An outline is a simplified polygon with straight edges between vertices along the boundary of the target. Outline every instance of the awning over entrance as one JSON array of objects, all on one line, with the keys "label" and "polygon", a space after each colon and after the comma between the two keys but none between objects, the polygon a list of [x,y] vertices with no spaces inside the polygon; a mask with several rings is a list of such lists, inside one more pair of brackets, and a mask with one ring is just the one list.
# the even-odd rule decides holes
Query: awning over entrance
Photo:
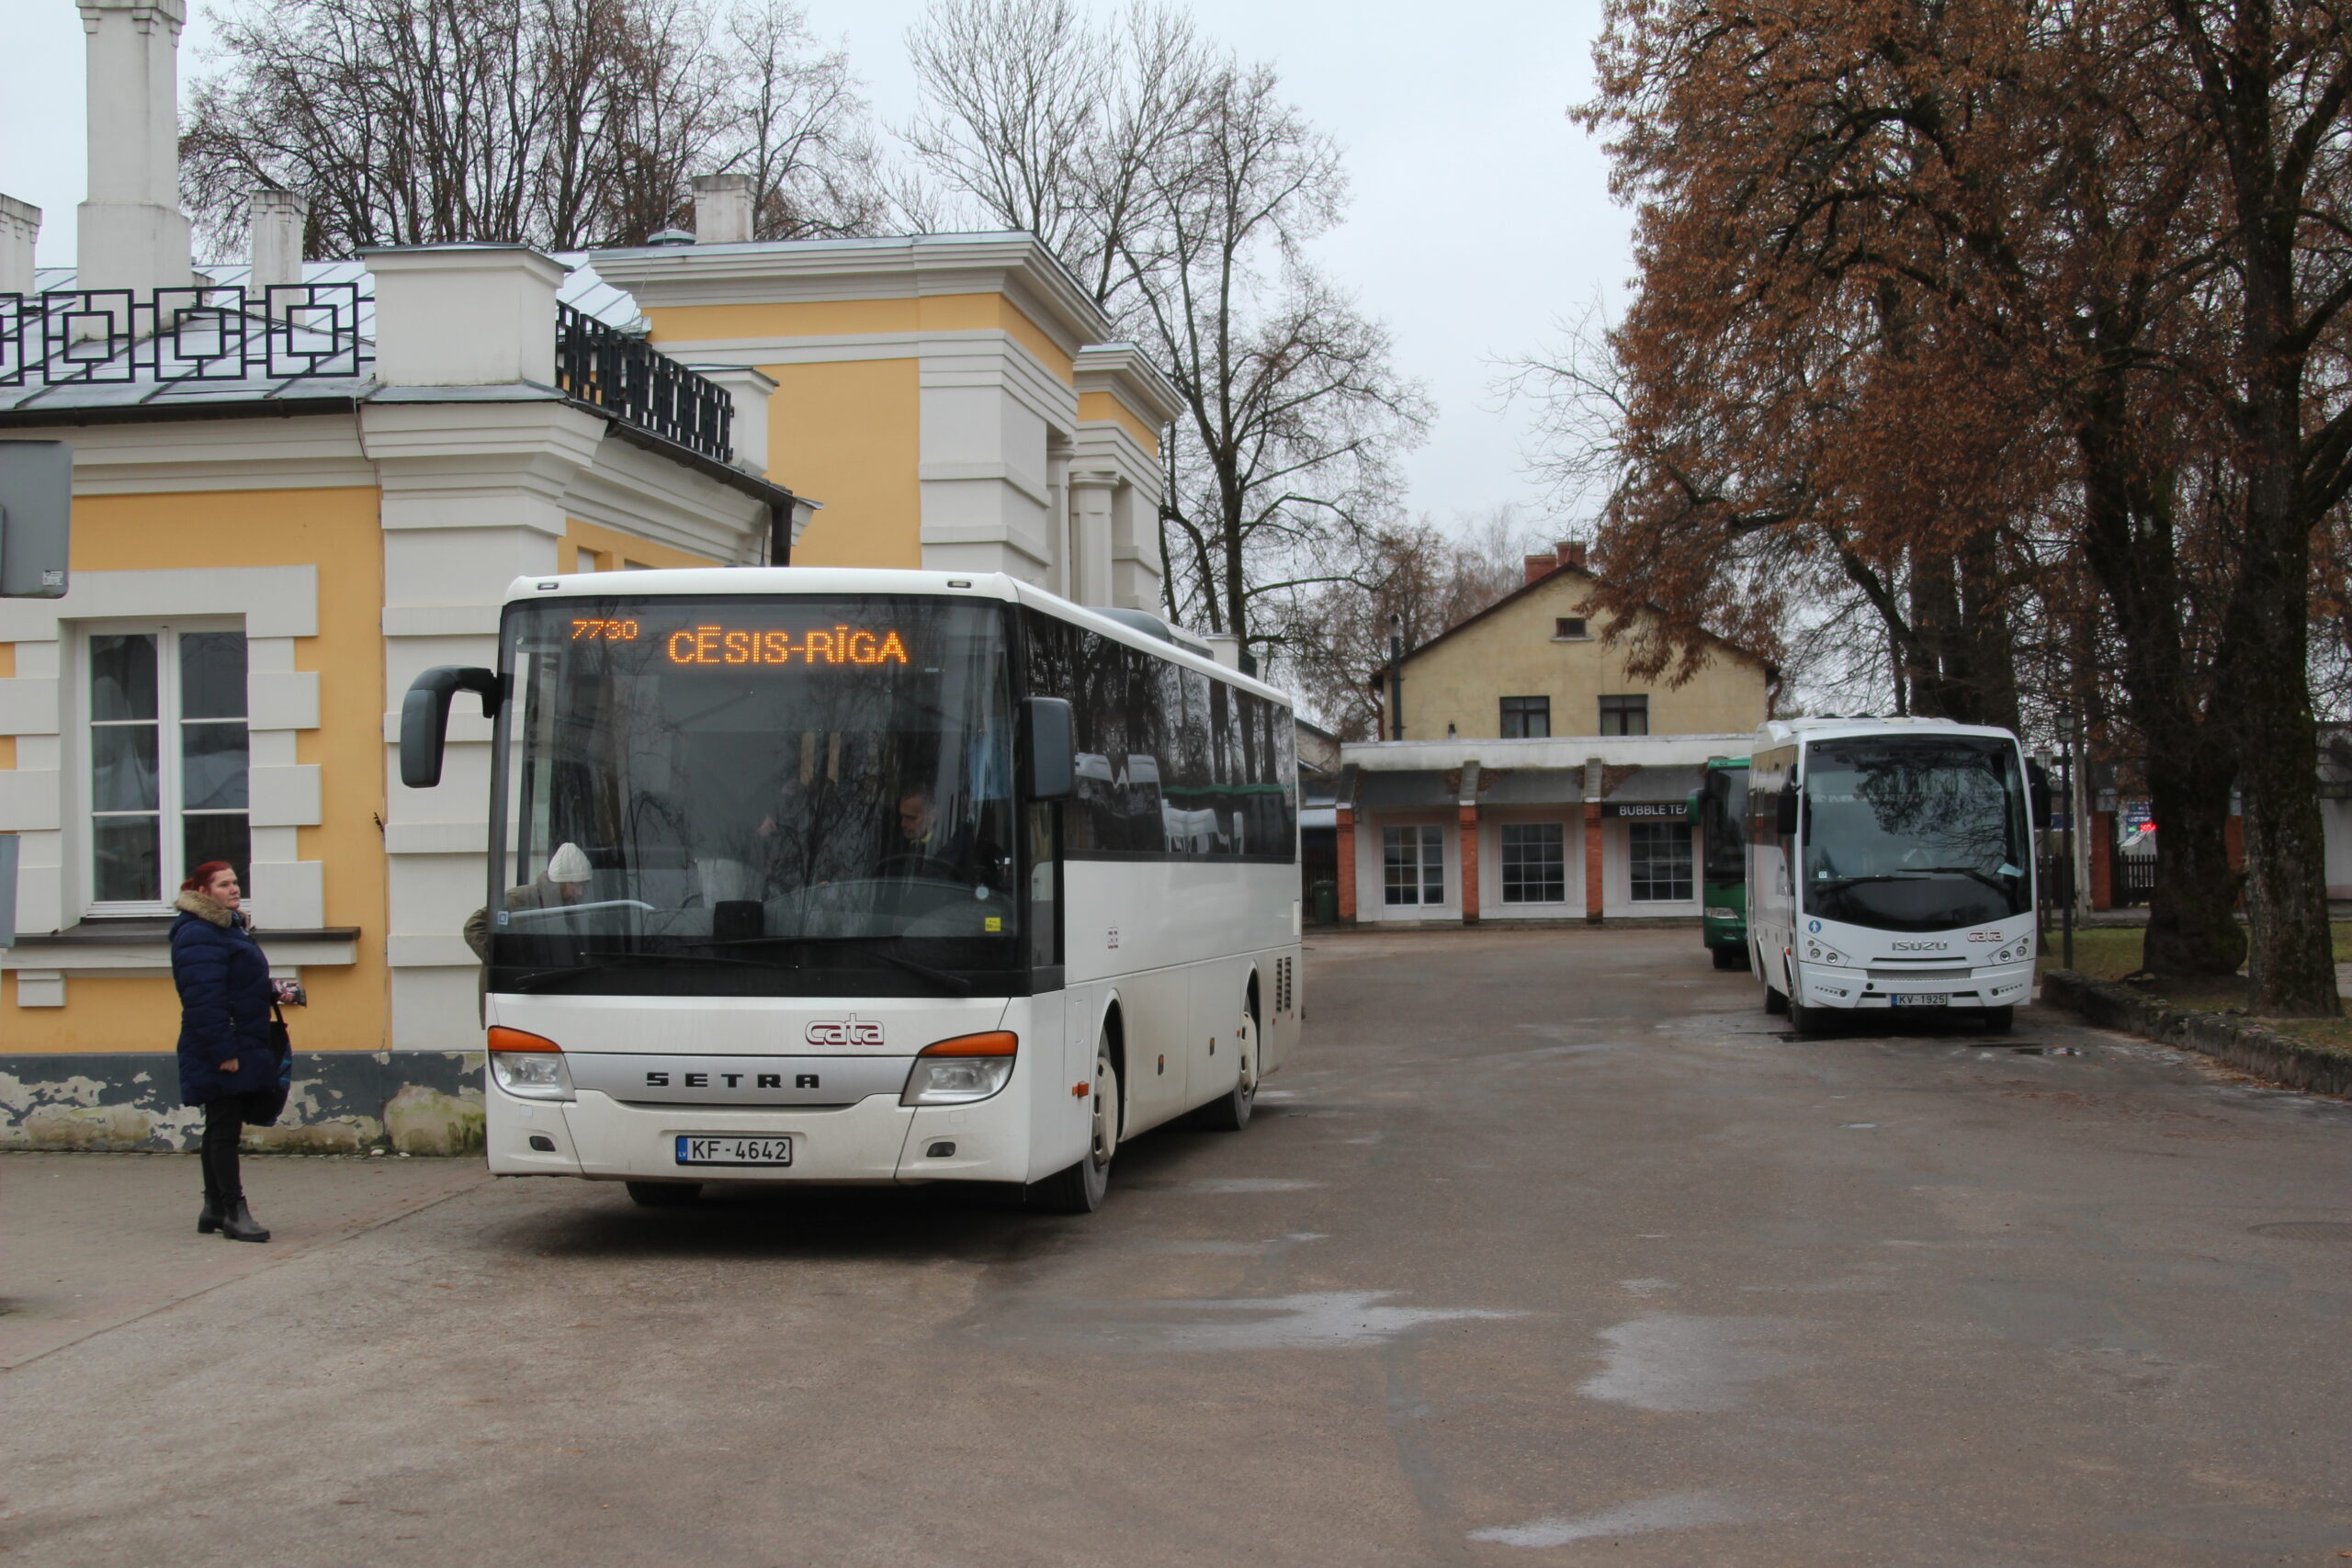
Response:
[{"label": "awning over entrance", "polygon": [[1602,816],[1619,818],[1679,820],[1685,817],[1688,798],[1702,783],[1703,768],[1687,765],[1668,765],[1642,769],[1623,780],[1602,802]]}]

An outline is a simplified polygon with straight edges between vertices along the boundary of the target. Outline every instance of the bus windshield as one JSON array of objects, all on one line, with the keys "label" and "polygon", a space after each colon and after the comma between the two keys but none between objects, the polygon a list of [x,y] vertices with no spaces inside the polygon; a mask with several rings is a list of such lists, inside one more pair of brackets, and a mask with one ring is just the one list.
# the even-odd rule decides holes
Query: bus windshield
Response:
[{"label": "bus windshield", "polygon": [[1746,820],[1748,770],[1745,764],[1737,767],[1709,766],[1704,775],[1702,816],[1704,881],[1719,885],[1742,883],[1746,875]]},{"label": "bus windshield", "polygon": [[2032,906],[2027,800],[2013,743],[1990,738],[1920,735],[1817,740],[1806,750],[1804,764],[1804,911],[1824,919],[1887,931],[1941,931],[1984,923],[2027,912]]},{"label": "bus windshield", "polygon": [[495,897],[488,915],[492,989],[561,993],[687,995],[1004,994],[1003,977],[1020,964],[1010,683],[1002,605],[917,597],[681,598],[614,596],[511,606],[503,628],[502,670],[510,682],[500,727]]}]

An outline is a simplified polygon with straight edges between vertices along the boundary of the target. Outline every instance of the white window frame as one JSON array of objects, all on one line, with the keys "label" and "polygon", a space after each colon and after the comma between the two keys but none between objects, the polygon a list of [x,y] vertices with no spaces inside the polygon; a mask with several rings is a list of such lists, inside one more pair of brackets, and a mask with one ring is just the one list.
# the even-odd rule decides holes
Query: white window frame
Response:
[{"label": "white window frame", "polygon": [[[181,747],[164,744],[164,734],[187,722],[180,714],[180,635],[187,633],[232,632],[246,637],[248,670],[246,710],[249,846],[252,825],[251,788],[252,768],[251,635],[241,616],[192,615],[154,618],[85,621],[74,625],[70,683],[78,739],[73,762],[74,801],[72,842],[82,897],[78,902],[84,919],[117,919],[168,915],[187,871],[181,805],[183,784]],[[157,781],[160,897],[153,900],[100,900],[96,896],[93,728],[96,721],[91,690],[93,637],[150,635],[157,638]]]},{"label": "white window frame", "polygon": [[[1567,856],[1568,838],[1567,824],[1560,821],[1499,822],[1496,840],[1498,873],[1501,902],[1506,905],[1538,905],[1565,903],[1568,900]],[[1555,897],[1533,898],[1513,896],[1511,889],[1511,857],[1510,842],[1513,830],[1540,829],[1553,829],[1557,834],[1559,893]],[[1538,882],[1549,882],[1549,878],[1540,878]]]},{"label": "white window frame", "polygon": [[[1625,839],[1628,903],[1692,903],[1699,896],[1700,885],[1696,859],[1697,850],[1692,830],[1683,823],[1669,821],[1631,821],[1626,824]],[[1637,850],[1637,840],[1643,837],[1645,829],[1679,834],[1690,886],[1680,897],[1646,896],[1639,890],[1643,883],[1635,872],[1641,857]]]},{"label": "white window frame", "polygon": [[[1398,908],[1442,907],[1445,903],[1444,869],[1445,830],[1442,825],[1421,824],[1384,825],[1382,831],[1382,878],[1384,908]],[[1415,897],[1410,900],[1396,897],[1398,888],[1390,882],[1388,852],[1392,834],[1410,835],[1409,842],[1414,849],[1412,887]],[[1435,897],[1429,896],[1433,885]]]}]

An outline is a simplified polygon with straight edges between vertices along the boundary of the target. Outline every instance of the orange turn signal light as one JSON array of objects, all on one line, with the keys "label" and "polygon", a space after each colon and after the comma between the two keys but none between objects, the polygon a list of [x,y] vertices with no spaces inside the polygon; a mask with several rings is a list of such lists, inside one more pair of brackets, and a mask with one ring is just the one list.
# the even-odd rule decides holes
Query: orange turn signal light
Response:
[{"label": "orange turn signal light", "polygon": [[488,1032],[487,1048],[492,1052],[509,1053],[560,1053],[561,1047],[553,1041],[539,1035],[503,1026],[493,1026]]},{"label": "orange turn signal light", "polygon": [[1011,1056],[1017,1055],[1017,1034],[1000,1031],[954,1037],[925,1047],[919,1055],[927,1057],[980,1057]]}]

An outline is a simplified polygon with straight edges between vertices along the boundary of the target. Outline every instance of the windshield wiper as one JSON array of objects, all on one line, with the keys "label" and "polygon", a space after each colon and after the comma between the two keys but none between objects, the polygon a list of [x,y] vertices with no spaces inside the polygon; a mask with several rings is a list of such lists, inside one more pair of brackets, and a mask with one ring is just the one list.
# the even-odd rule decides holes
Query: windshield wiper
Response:
[{"label": "windshield wiper", "polygon": [[[862,947],[855,951],[930,980],[955,996],[967,997],[973,993],[969,981],[955,974],[874,947]],[[689,948],[721,948],[763,945],[792,945],[821,942],[846,942],[872,940],[851,937],[820,938],[787,936],[773,936],[686,943]]]},{"label": "windshield wiper", "polygon": [[611,968],[624,968],[644,964],[688,963],[786,970],[795,966],[767,960],[730,958],[694,953],[593,950],[597,962],[533,972],[517,978],[507,988],[518,991],[537,989],[540,983]]},{"label": "windshield wiper", "polygon": [[1991,874],[1966,867],[1934,867],[1930,868],[1910,868],[1897,872],[1814,880],[1806,886],[1814,888],[1837,889],[1860,885],[1893,882],[1944,874],[1962,874],[1979,881],[1996,891],[2006,894],[2011,890]]}]

